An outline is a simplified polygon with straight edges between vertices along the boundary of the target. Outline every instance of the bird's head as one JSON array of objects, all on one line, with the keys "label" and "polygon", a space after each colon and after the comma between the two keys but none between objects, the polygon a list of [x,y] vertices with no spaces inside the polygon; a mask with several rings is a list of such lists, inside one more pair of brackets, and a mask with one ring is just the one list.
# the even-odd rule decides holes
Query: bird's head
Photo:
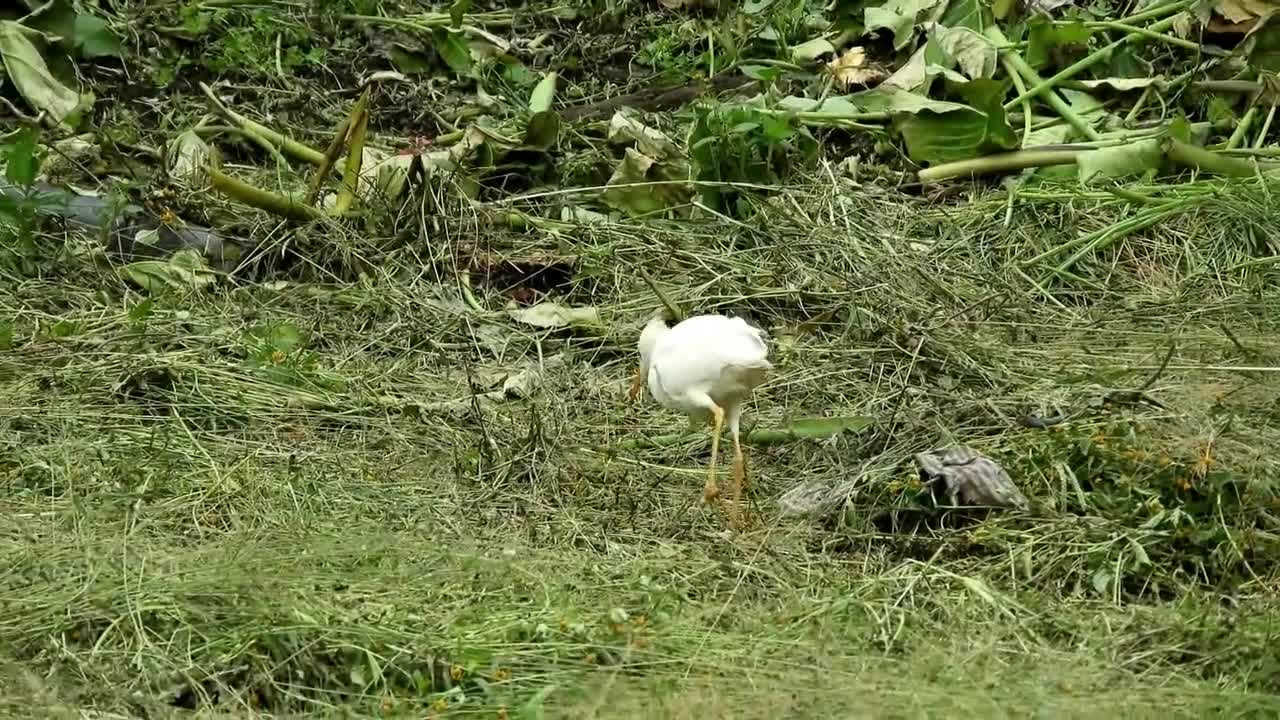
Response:
[{"label": "bird's head", "polygon": [[649,362],[653,351],[659,339],[669,330],[672,313],[665,308],[653,315],[641,332],[638,344],[638,348],[640,356],[640,370],[642,378],[647,376]]}]

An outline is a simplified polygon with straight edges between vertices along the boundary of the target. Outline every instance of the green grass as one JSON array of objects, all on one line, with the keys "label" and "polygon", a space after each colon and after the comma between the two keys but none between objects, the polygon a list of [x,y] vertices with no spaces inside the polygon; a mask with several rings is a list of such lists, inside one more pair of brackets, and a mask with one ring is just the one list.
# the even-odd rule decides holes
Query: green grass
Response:
[{"label": "green grass", "polygon": [[[1003,197],[978,197],[966,205],[933,206],[839,184],[798,185],[758,208],[757,231],[718,221],[581,226],[517,234],[480,218],[446,219],[450,232],[511,260],[551,250],[577,258],[571,280],[550,288],[554,300],[599,306],[607,330],[541,331],[516,324],[501,310],[507,289],[545,282],[506,266],[472,267],[478,311],[434,275],[462,261],[353,234],[346,251],[315,256],[327,274],[354,251],[374,268],[364,281],[320,282],[311,266],[263,268],[199,293],[140,298],[109,268],[64,251],[56,271],[0,288],[0,316],[13,321],[16,345],[0,357],[0,588],[0,675],[9,712],[72,716],[77,708],[154,717],[276,715],[543,717],[1096,717],[1101,708],[1125,717],[1267,717],[1278,711],[1276,477],[1280,419],[1275,372],[1280,314],[1269,265],[1241,266],[1261,251],[1238,242],[1244,227],[1267,238],[1268,199],[1247,186],[1227,187],[1218,206],[1180,216],[1081,261],[1078,283],[1035,287],[1016,263],[1131,212],[1123,203],[1055,189],[1021,199],[1006,227]],[[806,415],[871,415],[875,428],[831,440],[752,449],[754,526],[727,536],[722,516],[698,507],[706,441],[653,450],[608,450],[624,439],[679,430],[683,418],[623,401],[637,326],[657,304],[633,269],[646,266],[676,298],[704,310],[745,312],[771,330],[779,373],[760,390],[747,422],[777,428]],[[1000,459],[1032,502],[1032,513],[973,519],[937,514],[920,500],[910,454],[955,441]],[[820,523],[779,513],[777,498],[805,483],[824,489],[843,510]],[[1104,393],[1143,385],[1174,341],[1177,349],[1147,392],[1166,407],[1095,405]],[[468,387],[533,370],[529,397],[469,401]],[[1059,431],[1022,428],[1017,417],[1081,411]]]}]

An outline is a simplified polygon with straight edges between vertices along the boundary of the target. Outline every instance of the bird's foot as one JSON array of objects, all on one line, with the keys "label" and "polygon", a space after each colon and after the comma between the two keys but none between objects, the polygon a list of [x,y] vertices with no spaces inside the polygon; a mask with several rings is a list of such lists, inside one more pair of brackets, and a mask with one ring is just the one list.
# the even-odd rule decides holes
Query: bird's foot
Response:
[{"label": "bird's foot", "polygon": [[720,491],[718,485],[709,481],[704,485],[704,493],[703,497],[704,503],[709,504],[716,503],[720,497]]}]

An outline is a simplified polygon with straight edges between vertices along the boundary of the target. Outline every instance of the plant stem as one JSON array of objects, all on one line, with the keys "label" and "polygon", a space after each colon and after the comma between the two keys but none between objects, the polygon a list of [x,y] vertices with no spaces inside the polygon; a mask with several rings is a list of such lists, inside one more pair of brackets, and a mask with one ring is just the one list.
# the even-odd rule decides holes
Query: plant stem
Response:
[{"label": "plant stem", "polygon": [[[1044,86],[1044,100],[1081,135],[1090,140],[1096,140],[1098,136],[1097,132],[1083,120],[1075,110],[1052,90],[1039,76],[1033,68],[1018,54],[1011,50],[999,52],[1000,57],[1007,58],[1016,70],[1029,82],[1034,82]],[[998,44],[1004,44],[1008,41],[998,27],[990,26],[984,33],[988,39]],[[1019,99],[1004,106],[1006,110],[1023,101]],[[1029,89],[1023,96],[1032,97]]]},{"label": "plant stem", "polygon": [[[1109,56],[1112,51],[1131,41],[1140,35],[1130,34],[1092,53],[1047,79],[1041,81],[1014,99],[1004,104],[1006,110],[1021,102],[1025,96],[1036,96],[1065,80],[1074,76]],[[1146,31],[1152,33],[1158,33],[1173,26],[1178,18],[1170,17],[1152,24]],[[1186,2],[1180,2],[1167,7],[1171,13],[1182,6],[1191,4]]]},{"label": "plant stem", "polygon": [[918,174],[919,182],[927,184],[960,177],[971,177],[1023,169],[1031,167],[1042,167],[1076,163],[1077,156],[1087,149],[1064,149],[1050,150],[1025,150],[991,155],[946,163],[921,170]]}]

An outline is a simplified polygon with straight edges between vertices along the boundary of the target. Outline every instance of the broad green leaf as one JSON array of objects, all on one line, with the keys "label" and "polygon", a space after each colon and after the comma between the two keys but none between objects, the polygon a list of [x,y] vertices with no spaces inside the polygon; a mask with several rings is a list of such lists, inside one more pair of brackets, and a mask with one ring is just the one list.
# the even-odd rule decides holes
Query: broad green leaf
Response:
[{"label": "broad green leaf", "polygon": [[443,28],[436,28],[432,34],[434,48],[447,65],[457,74],[464,75],[471,70],[473,63],[470,49],[465,38],[461,33],[453,32]]},{"label": "broad green leaf", "polygon": [[1094,31],[1080,22],[1060,24],[1055,23],[1042,16],[1036,16],[1029,24],[1028,45],[1024,59],[1033,67],[1038,69],[1049,63],[1051,52],[1054,48],[1076,45],[1086,45]]},{"label": "broad green leaf", "polygon": [[991,12],[988,8],[988,0],[950,0],[945,11],[938,21],[940,25],[950,28],[965,28],[981,34],[992,24]]},{"label": "broad green leaf", "polygon": [[461,27],[466,14],[470,9],[472,4],[472,0],[454,0],[451,4],[449,9],[451,25],[455,30]]},{"label": "broad green leaf", "polygon": [[866,32],[887,28],[892,34],[894,39],[893,43],[895,50],[900,50],[909,44],[914,35],[914,29],[922,14],[937,7],[942,0],[890,0],[880,7],[867,7],[864,12],[864,23]]},{"label": "broad green leaf", "polygon": [[1163,164],[1164,155],[1159,138],[1151,138],[1113,147],[1100,148],[1083,153],[1077,157],[1077,164],[1081,181],[1086,183],[1098,180],[1138,175],[1158,168]]},{"label": "broad green leaf", "polygon": [[0,21],[0,54],[3,58],[5,68],[16,89],[33,109],[45,112],[57,122],[74,126],[81,104],[81,98],[77,92],[61,84],[51,73],[44,59],[36,47],[26,35],[27,31],[20,24],[10,21]]},{"label": "broad green leaf", "polygon": [[36,153],[36,131],[31,128],[23,128],[10,138],[7,145],[3,146],[6,178],[14,185],[25,188],[30,187],[38,174],[39,162]]},{"label": "broad green leaf", "polygon": [[954,62],[962,73],[974,80],[994,77],[997,64],[997,50],[986,37],[968,28],[942,28],[935,33],[936,39],[941,48]]},{"label": "broad green leaf", "polygon": [[93,58],[106,56],[120,57],[124,54],[120,39],[111,29],[108,23],[100,17],[85,13],[80,13],[75,17],[74,26],[74,44],[80,55],[85,58]]},{"label": "broad green leaf", "polygon": [[526,308],[511,308],[507,310],[509,316],[516,321],[539,328],[556,328],[572,326],[600,326],[599,311],[593,307],[569,307],[553,302],[543,302]]},{"label": "broad green leaf", "polygon": [[529,107],[530,112],[535,114],[550,111],[556,94],[557,73],[553,71],[545,75],[531,93]]},{"label": "broad green leaf", "polygon": [[988,79],[953,85],[953,89],[969,100],[971,106],[959,105],[946,113],[926,108],[895,122],[906,143],[909,157],[917,163],[939,164],[974,157],[993,152],[1015,148],[1019,139],[1009,125],[1000,103],[1005,91],[1003,83]]},{"label": "broad green leaf", "polygon": [[527,126],[523,139],[523,145],[545,151],[554,147],[558,139],[558,133],[560,125],[560,120],[557,113],[550,111],[541,111],[532,116]]},{"label": "broad green leaf", "polygon": [[981,155],[988,142],[988,118],[982,113],[970,109],[964,112],[941,113],[926,112],[902,118],[896,125],[906,144],[909,157],[919,164],[936,165],[969,158]]}]

